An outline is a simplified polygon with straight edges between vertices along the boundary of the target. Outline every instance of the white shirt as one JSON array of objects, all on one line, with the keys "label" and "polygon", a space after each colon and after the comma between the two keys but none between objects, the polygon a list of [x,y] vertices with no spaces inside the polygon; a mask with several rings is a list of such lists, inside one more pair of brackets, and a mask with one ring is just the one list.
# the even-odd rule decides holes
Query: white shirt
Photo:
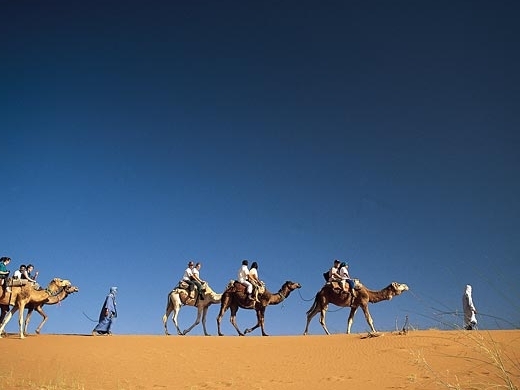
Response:
[{"label": "white shirt", "polygon": [[196,278],[196,280],[200,279],[199,274],[199,269],[198,271],[197,267],[195,267],[192,269],[192,273]]},{"label": "white shirt", "polygon": [[350,279],[349,273],[348,271],[348,267],[344,266],[346,267],[341,267],[339,271],[340,276],[343,280]]},{"label": "white shirt", "polygon": [[247,266],[248,265],[242,265],[238,273],[238,281],[242,283],[246,281],[247,281],[247,276],[248,276],[250,272]]},{"label": "white shirt", "polygon": [[16,279],[21,279],[22,274],[20,270],[16,270],[13,275],[13,278]]},{"label": "white shirt", "polygon": [[191,276],[193,275],[193,271],[189,266],[185,271],[183,276],[183,280],[187,280],[185,281],[191,280]]},{"label": "white shirt", "polygon": [[251,275],[255,277],[256,278],[252,278],[253,280],[257,280],[257,279],[259,280],[258,276],[258,272],[256,268],[253,268],[249,270],[249,275]]}]

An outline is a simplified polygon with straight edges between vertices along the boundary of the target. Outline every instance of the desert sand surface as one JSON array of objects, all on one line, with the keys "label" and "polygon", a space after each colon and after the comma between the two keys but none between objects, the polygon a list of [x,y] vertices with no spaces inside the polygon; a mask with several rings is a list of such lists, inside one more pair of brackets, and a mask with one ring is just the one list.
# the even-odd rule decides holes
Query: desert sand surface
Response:
[{"label": "desert sand surface", "polygon": [[[469,389],[498,388],[491,385],[506,385],[505,375],[518,387],[520,382],[520,330],[480,331],[461,331],[423,330],[403,334],[388,332],[372,338],[365,334],[352,334],[293,336],[209,336],[119,335],[94,337],[90,335],[30,335],[22,340],[15,334],[9,334],[1,339],[4,363],[0,376],[1,389],[212,389],[440,389],[444,388]],[[500,371],[501,359],[508,373]]]}]

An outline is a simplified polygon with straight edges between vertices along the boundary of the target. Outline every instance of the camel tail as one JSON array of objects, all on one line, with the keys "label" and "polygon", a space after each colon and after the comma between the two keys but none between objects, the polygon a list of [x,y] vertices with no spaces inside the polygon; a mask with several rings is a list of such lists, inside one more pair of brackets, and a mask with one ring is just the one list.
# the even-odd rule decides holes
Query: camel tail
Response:
[{"label": "camel tail", "polygon": [[173,292],[171,292],[169,293],[168,293],[167,297],[166,310],[168,310],[168,308],[171,303],[171,294]]},{"label": "camel tail", "polygon": [[312,306],[311,307],[306,313],[308,315],[314,311],[316,309],[318,300],[318,296],[317,295],[319,294],[316,294],[316,297],[314,301]]}]

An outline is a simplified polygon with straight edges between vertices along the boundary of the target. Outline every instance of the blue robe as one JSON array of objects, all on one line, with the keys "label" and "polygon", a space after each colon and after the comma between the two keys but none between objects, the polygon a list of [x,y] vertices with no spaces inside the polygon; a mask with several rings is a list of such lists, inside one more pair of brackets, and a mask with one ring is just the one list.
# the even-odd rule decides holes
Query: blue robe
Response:
[{"label": "blue robe", "polygon": [[99,318],[99,322],[93,331],[95,331],[101,334],[109,334],[111,331],[111,327],[113,319],[117,317],[117,313],[115,295],[118,288],[112,287],[109,294],[107,295],[100,312]]}]

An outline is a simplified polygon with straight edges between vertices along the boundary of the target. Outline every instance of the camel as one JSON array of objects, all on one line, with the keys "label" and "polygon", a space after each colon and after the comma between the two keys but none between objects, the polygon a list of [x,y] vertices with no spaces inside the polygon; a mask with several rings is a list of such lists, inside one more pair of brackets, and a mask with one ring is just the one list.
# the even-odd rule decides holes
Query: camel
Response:
[{"label": "camel", "polygon": [[[47,322],[48,318],[47,314],[43,310],[43,305],[52,305],[60,303],[65,299],[71,294],[79,291],[78,287],[74,286],[70,286],[61,291],[59,294],[48,297],[50,298],[45,302],[40,304],[36,304],[30,303],[25,306],[28,310],[25,320],[24,325],[24,334],[27,335],[27,330],[33,310],[39,313],[42,318],[41,322],[38,326],[35,331],[36,334],[40,334],[43,325]],[[9,310],[9,305],[0,305],[1,312],[0,315],[0,325]],[[14,304],[15,299],[11,299],[12,304]]]},{"label": "camel", "polygon": [[[166,311],[163,317],[163,323],[166,335],[169,335],[167,324],[168,318],[173,311],[172,320],[177,330],[177,335],[185,335],[191,331],[195,326],[199,324],[202,317],[202,322],[204,333],[207,336],[211,335],[207,332],[206,325],[206,317],[208,309],[211,304],[219,303],[221,300],[221,294],[215,293],[205,282],[202,287],[205,288],[204,298],[203,300],[190,297],[186,289],[178,287],[171,291],[168,296]],[[177,320],[178,314],[182,305],[193,306],[197,307],[197,317],[194,323],[188,328],[181,332]]]},{"label": "camel", "polygon": [[320,318],[320,322],[326,334],[330,335],[325,322],[325,317],[329,302],[340,307],[351,307],[350,314],[348,318],[347,334],[350,334],[351,328],[356,310],[361,307],[365,315],[366,320],[371,329],[372,333],[377,333],[373,323],[373,320],[368,309],[368,303],[376,303],[386,300],[390,300],[394,297],[409,289],[407,285],[393,282],[382,290],[377,291],[369,290],[364,286],[356,287],[356,293],[354,298],[351,297],[351,293],[339,291],[330,283],[325,284],[322,288],[316,295],[313,305],[307,312],[307,323],[303,334],[307,336],[309,324],[312,319],[316,314],[321,313]]},{"label": "camel", "polygon": [[11,292],[6,291],[0,298],[0,305],[5,305],[12,304],[13,308],[9,311],[0,326],[0,339],[5,327],[10,320],[13,314],[19,311],[19,320],[20,338],[25,339],[23,321],[24,310],[29,304],[37,305],[46,303],[52,296],[56,296],[61,293],[67,288],[71,286],[70,281],[58,278],[54,278],[45,289],[39,290],[34,289],[32,285],[27,285],[19,287],[11,287]]},{"label": "camel", "polygon": [[[258,295],[259,302],[248,299],[245,286],[237,281],[231,280],[222,295],[220,312],[217,318],[218,336],[223,336],[220,325],[224,314],[230,307],[231,311],[230,321],[241,337],[261,326],[262,336],[268,336],[264,327],[264,315],[267,306],[272,305],[276,305],[284,301],[290,294],[293,290],[301,288],[300,283],[290,281],[286,281],[282,286],[279,291],[275,294],[270,293],[267,289],[262,293]],[[247,328],[242,334],[236,323],[236,314],[239,308],[248,309],[252,309],[256,311],[257,320],[257,324],[251,328]]]},{"label": "camel", "polygon": [[69,286],[64,289],[56,295],[51,295],[47,301],[43,303],[39,304],[30,303],[25,306],[28,310],[24,324],[24,334],[28,335],[27,330],[30,320],[31,315],[34,310],[39,313],[42,318],[41,322],[35,330],[35,334],[40,334],[43,325],[47,322],[48,318],[46,314],[43,310],[43,305],[51,305],[58,304],[66,298],[71,294],[79,291],[79,288],[75,286]]}]

